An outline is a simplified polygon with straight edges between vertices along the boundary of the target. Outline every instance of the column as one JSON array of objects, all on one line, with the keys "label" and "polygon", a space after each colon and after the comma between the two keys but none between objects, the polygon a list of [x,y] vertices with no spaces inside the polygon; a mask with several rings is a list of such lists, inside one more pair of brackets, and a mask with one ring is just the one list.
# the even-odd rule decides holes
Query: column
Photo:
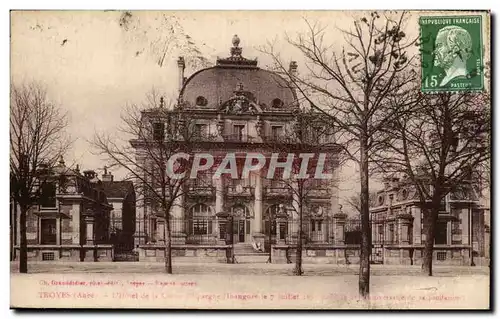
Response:
[{"label": "column", "polygon": [[[215,211],[216,216],[219,214],[224,212],[224,185],[223,181],[222,176],[216,177],[214,175],[213,182],[215,185],[216,190]],[[224,222],[226,226],[229,222],[229,220],[225,221],[222,220],[222,218],[216,217],[217,219],[216,226],[216,234],[217,240],[216,238],[217,243],[221,244],[225,244],[225,239],[220,240],[220,222]]]},{"label": "column", "polygon": [[397,241],[398,245],[404,244],[403,243],[403,234],[402,219],[400,218],[398,218],[397,223]]},{"label": "column", "polygon": [[292,240],[294,241],[298,240],[298,235],[300,219],[299,212],[299,201],[300,199],[297,193],[298,186],[296,181],[292,181],[292,186],[294,190],[292,196],[292,207],[293,207],[291,223],[291,232]]},{"label": "column", "polygon": [[165,226],[166,228],[165,220],[163,219],[157,219],[156,228],[157,226],[156,235],[156,240],[159,245],[164,245],[165,243],[166,238],[165,237]]},{"label": "column", "polygon": [[94,235],[94,221],[93,217],[89,217],[91,218],[86,218],[85,222],[86,224],[86,245],[94,245],[95,238]]},{"label": "column", "polygon": [[[343,246],[345,245],[345,226],[347,215],[341,212],[337,213],[333,216],[334,226],[334,242],[332,242],[336,245]],[[337,263],[346,263],[346,251],[344,246],[344,249],[336,249],[335,251]]]},{"label": "column", "polygon": [[61,217],[56,217],[56,245],[61,245]]},{"label": "column", "polygon": [[263,208],[262,189],[262,178],[259,171],[259,173],[255,174],[255,188],[254,192],[255,196],[254,207],[254,218],[252,227],[255,234],[259,234],[262,233],[262,217],[263,211],[262,213]]},{"label": "column", "polygon": [[338,208],[342,209],[339,205],[338,189],[339,173],[340,169],[339,171],[338,165],[335,160],[335,162],[332,166],[332,178],[329,182],[330,186],[330,205],[332,212],[332,216],[336,213]]},{"label": "column", "polygon": [[470,219],[469,212],[469,208],[462,208],[461,213],[461,220],[462,220],[461,224],[462,240],[462,244],[464,245],[468,245],[470,244],[469,239],[469,231],[470,233],[469,226],[469,217]]},{"label": "column", "polygon": [[72,242],[74,244],[79,245],[81,244],[80,223],[81,217],[80,204],[73,204],[71,216],[71,220]]},{"label": "column", "polygon": [[334,215],[334,243],[338,245],[344,245],[345,243],[345,226],[347,215],[343,213],[338,213]]},{"label": "column", "polygon": [[[254,217],[252,227],[252,232],[254,240],[259,243],[264,247],[266,234],[262,233],[263,206],[263,192],[261,171],[254,174],[255,178],[255,182],[254,197],[255,195],[254,204]],[[272,222],[270,220],[270,228]],[[277,216],[272,216],[275,218]]]},{"label": "column", "polygon": [[414,207],[410,210],[412,210],[412,215],[414,219],[413,228],[413,241],[412,241],[414,245],[418,245],[421,244],[421,213],[420,208]]},{"label": "column", "polygon": [[214,181],[216,188],[216,194],[215,209],[215,213],[218,214],[224,211],[224,194],[223,190],[224,184],[222,178],[223,177],[216,177],[215,176]]}]

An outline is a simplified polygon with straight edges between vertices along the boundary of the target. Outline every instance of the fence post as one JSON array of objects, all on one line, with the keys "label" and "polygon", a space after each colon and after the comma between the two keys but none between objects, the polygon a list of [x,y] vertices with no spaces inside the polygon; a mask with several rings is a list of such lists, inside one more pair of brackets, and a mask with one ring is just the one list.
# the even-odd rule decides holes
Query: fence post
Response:
[{"label": "fence post", "polygon": [[333,215],[334,219],[333,217],[334,223],[334,244],[337,246],[344,246],[344,247],[339,247],[336,251],[336,255],[337,263],[346,263],[345,256],[346,256],[345,251],[346,247],[345,247],[345,227],[347,216],[344,212],[340,212]]}]

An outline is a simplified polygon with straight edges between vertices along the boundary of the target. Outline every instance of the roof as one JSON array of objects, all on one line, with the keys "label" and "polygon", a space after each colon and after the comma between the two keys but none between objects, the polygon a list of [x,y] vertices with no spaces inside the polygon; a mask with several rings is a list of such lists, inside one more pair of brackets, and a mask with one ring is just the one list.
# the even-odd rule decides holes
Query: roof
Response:
[{"label": "roof", "polygon": [[209,109],[217,108],[234,98],[238,92],[245,92],[246,97],[252,102],[256,103],[264,110],[284,108],[292,108],[296,102],[296,95],[293,90],[285,79],[277,73],[262,69],[257,66],[257,61],[244,58],[241,54],[243,49],[239,47],[239,38],[235,36],[231,50],[231,56],[227,58],[217,60],[216,66],[197,71],[186,80],[180,92],[180,100],[189,107]]},{"label": "roof", "polygon": [[128,194],[134,191],[133,183],[130,181],[103,181],[101,185],[102,185],[104,191],[108,199],[111,198],[123,198],[127,197]]}]

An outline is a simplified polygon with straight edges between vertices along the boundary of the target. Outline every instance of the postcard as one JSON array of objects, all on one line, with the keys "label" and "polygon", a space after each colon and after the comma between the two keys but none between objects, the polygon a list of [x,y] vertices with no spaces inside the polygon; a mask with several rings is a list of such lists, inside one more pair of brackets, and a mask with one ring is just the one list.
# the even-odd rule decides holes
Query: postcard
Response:
[{"label": "postcard", "polygon": [[346,309],[490,309],[491,213],[490,209],[491,167],[490,11],[43,11],[15,10],[11,11],[10,170],[10,232],[11,308],[216,309]]}]

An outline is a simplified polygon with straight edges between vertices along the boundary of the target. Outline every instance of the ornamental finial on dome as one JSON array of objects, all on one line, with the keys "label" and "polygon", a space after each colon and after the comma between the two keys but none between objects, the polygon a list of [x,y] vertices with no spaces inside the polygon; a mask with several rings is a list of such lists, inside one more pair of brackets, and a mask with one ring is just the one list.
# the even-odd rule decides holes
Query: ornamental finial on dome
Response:
[{"label": "ornamental finial on dome", "polygon": [[239,47],[240,39],[236,33],[233,37],[232,42],[233,46],[230,51],[232,57],[236,57],[241,58],[242,50],[242,49],[243,48]]},{"label": "ornamental finial on dome", "polygon": [[238,35],[234,34],[236,35],[233,36],[232,43],[234,47],[238,47],[240,42],[240,37],[239,39]]},{"label": "ornamental finial on dome", "polygon": [[226,58],[217,58],[217,62],[216,65],[224,66],[239,67],[253,68],[257,67],[257,59],[253,60],[245,59],[242,55],[242,48],[239,46],[241,41],[237,34],[235,34],[232,39],[232,45],[233,45],[230,49],[230,56]]}]

